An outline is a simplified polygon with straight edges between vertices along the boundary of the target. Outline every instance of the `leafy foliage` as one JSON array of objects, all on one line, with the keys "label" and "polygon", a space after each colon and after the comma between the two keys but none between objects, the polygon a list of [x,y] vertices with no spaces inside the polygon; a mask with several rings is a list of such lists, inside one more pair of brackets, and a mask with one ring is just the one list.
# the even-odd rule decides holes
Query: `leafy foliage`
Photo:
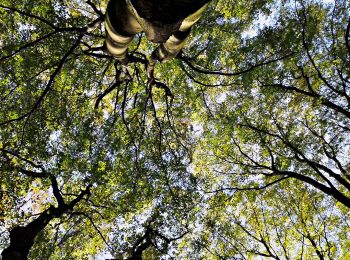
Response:
[{"label": "leafy foliage", "polygon": [[212,1],[203,17],[193,30],[185,48],[177,59],[156,66],[154,83],[149,82],[146,74],[147,58],[155,47],[140,35],[129,48],[130,63],[124,68],[104,51],[104,12],[108,1],[22,1],[0,0],[0,99],[0,249],[9,248],[15,240],[9,238],[18,227],[27,228],[41,221],[42,228],[32,232],[33,244],[29,249],[29,259],[86,259],[90,257],[124,259],[141,256],[145,259],[253,259],[259,257],[282,259],[349,259],[350,157],[350,34],[349,1]]}]

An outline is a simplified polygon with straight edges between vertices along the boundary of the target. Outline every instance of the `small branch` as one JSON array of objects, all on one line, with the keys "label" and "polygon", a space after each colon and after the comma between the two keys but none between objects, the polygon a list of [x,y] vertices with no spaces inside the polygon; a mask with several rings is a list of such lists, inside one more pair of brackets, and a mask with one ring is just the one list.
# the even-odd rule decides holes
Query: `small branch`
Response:
[{"label": "small branch", "polygon": [[17,153],[13,151],[8,150],[3,148],[0,148],[0,151],[4,153],[5,154],[9,154],[21,160],[35,168],[42,169],[40,170],[44,171],[43,167],[40,165],[30,160],[23,157]]},{"label": "small branch", "polygon": [[159,88],[163,89],[165,91],[165,95],[169,97],[174,98],[174,97],[172,93],[170,88],[164,83],[154,80],[151,83],[151,85],[156,87]]},{"label": "small branch", "polygon": [[[271,186],[272,186],[277,183],[281,182],[281,181],[286,179],[290,177],[289,176],[285,176],[278,179],[267,184],[262,186],[246,187],[247,188],[239,187],[231,187],[221,188],[216,190],[210,191],[203,191],[206,193],[213,193],[220,192],[228,190],[239,191],[245,191],[254,190],[258,191],[259,190],[263,190]],[[271,176],[273,176],[272,174]]]},{"label": "small branch", "polygon": [[64,207],[65,203],[63,198],[58,187],[58,185],[57,180],[55,176],[51,175],[50,177],[51,181],[51,185],[52,187],[53,193],[58,203],[58,207]]},{"label": "small branch", "polygon": [[281,84],[266,84],[264,85],[259,86],[262,87],[274,87],[286,90],[286,91],[290,91],[299,93],[304,95],[310,97],[320,100],[322,105],[323,105],[335,111],[336,112],[340,113],[349,118],[350,118],[350,112],[338,105],[325,98],[319,94],[314,92],[309,92],[292,86],[288,86]]},{"label": "small branch", "polygon": [[96,101],[95,104],[94,108],[97,109],[99,105],[103,98],[115,89],[115,88],[120,86],[120,84],[122,84],[125,80],[119,80],[115,82],[110,86],[101,94],[98,96]]},{"label": "small branch", "polygon": [[15,169],[29,177],[40,178],[46,178],[48,177],[48,173],[44,172],[40,172],[32,171],[24,169],[18,167],[14,167],[14,169]]},{"label": "small branch", "polygon": [[68,204],[69,208],[72,210],[77,203],[81,201],[84,196],[86,195],[90,196],[91,194],[90,190],[92,186],[92,184],[89,184],[86,188],[85,190],[81,191],[81,193],[73,200]]},{"label": "small branch", "polygon": [[19,121],[25,118],[29,118],[35,111],[35,110],[39,108],[41,104],[45,97],[51,89],[53,83],[56,77],[59,73],[63,67],[69,55],[71,55],[75,49],[79,44],[84,34],[80,34],[78,38],[68,51],[63,57],[55,70],[51,75],[49,80],[43,92],[39,98],[37,100],[31,110],[24,114],[16,118],[11,119],[0,123],[0,127],[13,122]]},{"label": "small branch", "polygon": [[350,35],[350,18],[349,18],[346,31],[345,36],[345,44],[347,48],[349,57],[350,57],[350,45],[349,41]]},{"label": "small branch", "polygon": [[39,43],[57,33],[57,31],[53,31],[31,42],[27,43],[20,47],[15,51],[8,55],[4,56],[0,58],[0,63],[8,59],[13,57],[17,54],[23,50],[31,47],[38,43]]},{"label": "small branch", "polygon": [[83,216],[88,219],[101,238],[105,244],[109,249],[109,250],[114,251],[114,250],[107,241],[105,237],[104,237],[102,233],[98,228],[91,217],[87,214],[83,212],[73,212],[72,215],[76,215],[81,216],[79,215]]},{"label": "small branch", "polygon": [[198,67],[198,65],[193,65],[189,60],[189,58],[185,57],[180,53],[177,57],[181,60],[185,62],[189,67],[199,73],[210,75],[214,75],[231,76],[235,76],[244,74],[253,70],[256,68],[267,65],[271,63],[285,59],[295,54],[292,52],[284,56],[274,59],[266,61],[253,65],[246,69],[236,72],[231,73],[227,73],[219,71],[212,71],[203,69]]},{"label": "small branch", "polygon": [[87,0],[86,3],[91,6],[94,11],[98,16],[103,17],[104,15],[96,6],[95,4],[90,1],[92,0]]},{"label": "small branch", "polygon": [[55,29],[57,29],[57,28],[54,24],[49,21],[48,21],[43,18],[33,14],[25,12],[15,8],[6,6],[1,4],[0,3],[0,7],[4,9],[10,10],[11,11],[16,12],[22,15],[39,20],[40,21]]}]

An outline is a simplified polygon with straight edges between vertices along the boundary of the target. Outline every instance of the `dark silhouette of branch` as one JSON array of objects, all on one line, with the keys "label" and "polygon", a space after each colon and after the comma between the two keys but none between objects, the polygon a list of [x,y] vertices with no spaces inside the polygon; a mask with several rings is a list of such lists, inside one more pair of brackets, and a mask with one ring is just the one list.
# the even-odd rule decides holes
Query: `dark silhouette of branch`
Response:
[{"label": "dark silhouette of branch", "polygon": [[24,174],[29,177],[40,178],[47,178],[48,176],[49,175],[45,172],[40,172],[34,171],[23,169],[19,167],[13,167],[13,169],[17,170],[23,174]]},{"label": "dark silhouette of branch", "polygon": [[316,243],[313,238],[312,238],[310,234],[307,234],[305,237],[309,240],[312,246],[316,252],[316,253],[320,260],[324,260],[325,259],[323,255],[318,248]]},{"label": "dark silhouette of branch", "polygon": [[42,42],[44,40],[49,38],[59,32],[55,31],[53,31],[31,42],[27,43],[20,47],[15,51],[8,55],[4,56],[0,58],[0,63],[4,61],[13,57],[20,52],[37,44],[38,43]]},{"label": "dark silhouette of branch", "polygon": [[105,45],[100,46],[96,47],[93,47],[88,44],[84,42],[82,42],[83,45],[87,47],[87,49],[83,50],[83,54],[88,56],[93,57],[100,59],[107,59],[114,60],[114,57],[107,52],[106,49]]},{"label": "dark silhouette of branch", "polygon": [[321,101],[321,104],[335,111],[344,115],[349,118],[350,118],[350,112],[345,109],[342,107],[332,102],[319,94],[315,92],[310,92],[291,86],[287,86],[282,84],[278,84],[277,83],[273,84],[264,84],[260,86],[263,87],[273,87],[282,89],[290,92],[294,92],[302,94],[306,96],[314,98]]},{"label": "dark silhouette of branch", "polygon": [[151,85],[156,87],[159,88],[163,89],[165,91],[165,95],[169,97],[174,98],[173,94],[172,94],[171,90],[165,83],[158,81],[154,79],[152,82],[150,82]]},{"label": "dark silhouette of branch", "polygon": [[56,180],[55,176],[51,175],[50,177],[52,189],[53,191],[53,193],[58,203],[59,208],[60,207],[64,207],[65,203],[58,186],[57,180]]},{"label": "dark silhouette of branch", "polygon": [[257,191],[259,190],[263,190],[288,178],[290,178],[287,176],[283,176],[283,177],[276,179],[278,180],[273,181],[261,186],[245,187],[225,187],[211,191],[203,191],[206,193],[213,193],[220,192],[228,190],[235,191],[246,191],[253,190]]},{"label": "dark silhouette of branch", "polygon": [[35,110],[39,108],[41,104],[45,97],[51,89],[52,86],[56,77],[59,73],[60,71],[63,67],[67,59],[79,45],[81,40],[84,34],[80,34],[78,38],[65,55],[63,56],[54,72],[52,73],[48,82],[44,90],[31,109],[31,110],[20,116],[0,123],[0,127],[13,122],[19,121],[25,118],[29,118],[35,111]]},{"label": "dark silhouette of branch", "polygon": [[65,27],[61,28],[57,27],[54,27],[54,31],[51,32],[31,42],[25,44],[21,46],[15,51],[8,55],[1,57],[0,58],[0,63],[15,56],[16,55],[20,52],[28,48],[32,47],[41,42],[59,33],[68,32],[77,32],[86,34],[96,28],[96,26],[102,22],[103,18],[99,17],[101,18],[99,18],[95,20],[85,27]]},{"label": "dark silhouette of branch", "polygon": [[248,72],[249,72],[255,69],[256,68],[263,66],[285,59],[294,55],[294,52],[292,52],[288,54],[277,58],[268,60],[268,58],[261,62],[251,66],[248,68],[237,72],[229,73],[218,71],[214,71],[203,69],[193,64],[189,61],[191,59],[186,57],[181,53],[177,56],[180,60],[186,63],[190,68],[199,73],[210,75],[234,76],[241,75]]},{"label": "dark silhouette of branch", "polygon": [[2,148],[1,148],[0,149],[0,150],[4,155],[9,154],[13,156],[30,165],[31,167],[41,169],[44,173],[44,168],[40,165],[20,155],[16,152],[6,149]]},{"label": "dark silhouette of branch", "polygon": [[103,241],[108,248],[112,251],[113,251],[113,249],[107,241],[105,237],[104,237],[102,233],[97,226],[93,220],[91,216],[90,216],[84,212],[74,212],[70,215],[75,216],[75,215],[79,216],[83,216],[89,220],[92,225]]},{"label": "dark silhouette of branch", "polygon": [[230,86],[234,85],[234,83],[224,84],[226,83],[211,84],[205,83],[198,80],[192,75],[187,71],[183,65],[184,64],[180,64],[180,67],[183,72],[194,82],[202,86],[207,87],[221,87]]},{"label": "dark silhouette of branch", "polygon": [[142,254],[146,249],[152,245],[151,236],[152,231],[153,231],[150,227],[146,227],[145,233],[138,239],[136,241],[132,249],[132,254],[128,259],[133,260],[131,259],[138,260],[142,260]]},{"label": "dark silhouette of branch", "polygon": [[350,45],[349,41],[350,37],[350,18],[349,18],[346,30],[345,37],[345,44],[347,48],[349,57],[350,59]]},{"label": "dark silhouette of branch", "polygon": [[256,250],[249,250],[251,253],[266,257],[270,257],[276,259],[280,259],[277,255],[272,252],[273,251],[274,251],[271,247],[261,235],[258,236],[254,234],[244,226],[238,221],[236,219],[235,224],[238,226],[244,231],[247,235],[263,245],[265,248],[267,252],[268,253],[263,253]]},{"label": "dark silhouette of branch", "polygon": [[281,135],[281,136],[280,140],[297,155],[296,158],[299,161],[308,164],[332,189],[336,189],[330,180],[321,173],[320,170],[321,170],[329,174],[329,176],[335,179],[336,180],[347,189],[350,191],[350,183],[340,175],[335,172],[331,169],[320,163],[316,161],[313,161],[309,159],[305,155],[296,145],[292,144],[292,142],[288,140],[288,138],[283,132],[283,130],[281,126],[275,121],[275,125],[276,125]]},{"label": "dark silhouette of branch", "polygon": [[86,3],[91,6],[91,7],[98,16],[104,16],[104,14],[97,8],[95,4],[90,1],[92,0],[87,0]]},{"label": "dark silhouette of branch", "polygon": [[71,212],[76,204],[82,200],[85,195],[89,196],[91,194],[90,191],[92,184],[90,184],[74,199],[70,203],[66,204],[63,199],[59,191],[57,186],[57,182],[54,176],[51,176],[52,187],[54,191],[54,195],[58,202],[58,206],[56,207],[52,205],[46,210],[41,213],[37,218],[30,222],[25,226],[17,226],[10,230],[10,243],[8,247],[3,251],[1,255],[3,260],[26,260],[29,252],[34,243],[35,239],[40,232],[47,226],[52,219],[56,218],[60,218],[63,214]]},{"label": "dark silhouette of branch", "polygon": [[[100,103],[104,97],[110,93],[116,88],[122,84],[135,79],[128,77],[130,78],[124,76],[127,74],[127,66],[131,63],[139,63],[145,65],[145,69],[148,69],[149,62],[145,56],[140,57],[136,56],[140,53],[134,52],[127,54],[127,58],[128,64],[124,64],[123,63],[121,69],[116,66],[121,62],[117,61],[115,62],[116,72],[116,77],[115,82],[111,85],[102,93],[97,97],[94,108],[97,109]],[[170,88],[166,84],[155,79],[152,74],[149,79],[149,85],[165,90],[165,96],[169,97],[174,98]],[[100,51],[105,49],[105,46],[92,48],[88,46],[86,47],[91,48],[83,52],[89,55],[98,57],[111,58],[113,57],[102,54],[91,53],[90,51],[94,51],[95,50]],[[122,113],[123,113],[125,105],[123,101],[122,108]],[[123,92],[127,95],[127,90]],[[126,100],[124,97],[124,101]]]},{"label": "dark silhouette of branch", "polygon": [[10,7],[0,4],[0,6],[1,8],[9,10],[13,12],[16,12],[22,15],[39,20],[40,21],[55,29],[57,29],[57,28],[52,22],[48,21],[45,19],[36,15],[20,10],[12,7]]},{"label": "dark silhouette of branch", "polygon": [[118,87],[125,81],[123,80],[119,80],[115,82],[110,86],[102,93],[97,97],[94,108],[97,109],[99,105],[103,98],[111,92],[117,87]]},{"label": "dark silhouette of branch", "polygon": [[299,180],[308,184],[309,184],[314,187],[331,196],[338,201],[349,208],[350,208],[350,199],[339,191],[337,189],[328,187],[325,185],[308,176],[303,175],[292,171],[282,171],[277,169],[273,167],[272,169],[274,173],[286,176],[286,175]]},{"label": "dark silhouette of branch", "polygon": [[[281,140],[287,148],[291,149],[295,154],[295,158],[299,161],[305,163],[311,167],[329,186],[326,185],[320,182],[316,179],[302,174],[294,171],[286,170],[280,170],[274,160],[271,161],[271,165],[266,165],[260,163],[254,159],[248,154],[244,152],[237,142],[233,140],[234,143],[238,148],[241,155],[248,159],[251,164],[246,166],[256,169],[263,170],[272,172],[269,174],[265,174],[262,172],[259,173],[267,177],[271,177],[277,175],[285,177],[290,177],[301,181],[308,184],[321,191],[331,196],[336,200],[340,202],[346,206],[350,208],[350,198],[348,197],[335,187],[331,181],[320,171],[321,169],[324,171],[326,170],[321,164],[312,161],[307,158],[299,149],[292,145],[292,144],[285,136],[281,136],[277,134],[268,132],[267,130],[261,129],[252,125],[247,124],[245,125],[238,125],[242,127],[247,127],[255,131],[264,133],[271,136]],[[326,171],[329,175],[339,182],[338,178],[342,178],[340,183],[347,187],[348,183],[340,176],[336,175],[336,173],[328,171],[329,169]]]},{"label": "dark silhouette of branch", "polygon": [[305,50],[308,58],[316,72],[317,72],[318,78],[322,80],[322,81],[325,85],[326,86],[334,92],[346,98],[347,98],[348,102],[349,102],[349,97],[346,92],[347,91],[341,91],[335,88],[322,74],[314,59],[311,54],[310,50],[309,45],[306,38],[307,18],[306,10],[303,2],[300,3],[303,7],[302,14],[302,18],[299,18],[299,21],[302,26],[302,43]]},{"label": "dark silhouette of branch", "polygon": [[[104,15],[100,12],[98,13],[99,17],[88,25],[87,27],[83,27],[81,28],[77,27],[65,28],[60,28],[55,25],[51,22],[39,16],[20,10],[16,8],[10,7],[0,4],[1,8],[9,10],[13,12],[16,12],[22,15],[32,18],[36,19],[46,24],[55,30],[60,31],[72,31],[89,32],[91,31],[104,20]],[[93,4],[91,2],[87,1],[88,5],[89,3]]]},{"label": "dark silhouette of branch", "polygon": [[[152,216],[152,219],[147,222],[149,223],[146,224],[144,232],[141,237],[138,238],[134,243],[129,253],[130,255],[125,259],[132,260],[142,260],[142,255],[144,251],[151,247],[153,247],[160,252],[164,253],[164,250],[163,250],[156,245],[155,240],[156,238],[160,238],[161,240],[165,242],[165,249],[167,248],[170,243],[177,240],[183,238],[187,233],[188,235],[188,231],[187,231],[183,233],[178,236],[171,238],[169,238],[164,235],[156,229],[152,227],[152,223],[156,220],[156,216]],[[118,260],[116,259],[109,259],[112,260]]]}]

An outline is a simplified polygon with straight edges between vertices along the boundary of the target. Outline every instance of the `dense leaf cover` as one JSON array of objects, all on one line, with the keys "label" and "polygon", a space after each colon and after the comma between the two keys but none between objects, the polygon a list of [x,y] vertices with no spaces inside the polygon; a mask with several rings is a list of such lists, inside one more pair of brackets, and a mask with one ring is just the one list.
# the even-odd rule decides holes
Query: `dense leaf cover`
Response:
[{"label": "dense leaf cover", "polygon": [[139,34],[129,48],[130,61],[126,70],[104,51],[104,13],[108,1],[52,0],[21,1],[0,0],[0,250],[27,252],[29,259],[157,259],[256,259],[266,258],[285,259],[350,259],[350,30],[350,1],[213,0],[199,23],[193,29],[183,52],[173,61],[156,65],[153,83],[148,80],[146,71],[147,59],[155,47]]}]

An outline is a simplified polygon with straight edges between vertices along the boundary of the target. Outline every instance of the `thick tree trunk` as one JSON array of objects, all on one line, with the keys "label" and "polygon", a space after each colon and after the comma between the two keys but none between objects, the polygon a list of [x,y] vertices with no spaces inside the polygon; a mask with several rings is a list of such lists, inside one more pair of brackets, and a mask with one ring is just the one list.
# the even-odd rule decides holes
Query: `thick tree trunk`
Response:
[{"label": "thick tree trunk", "polygon": [[2,260],[27,260],[29,251],[33,245],[36,237],[40,231],[42,231],[50,221],[54,217],[52,213],[50,215],[49,211],[44,211],[39,217],[25,226],[18,226],[14,228],[10,231],[10,243],[9,247],[5,249],[2,253]]},{"label": "thick tree trunk", "polygon": [[85,190],[81,191],[79,195],[68,204],[65,203],[60,193],[58,188],[56,179],[53,177],[51,177],[53,192],[58,202],[57,208],[51,205],[49,209],[41,213],[40,216],[25,226],[18,226],[14,228],[10,231],[10,245],[3,251],[1,255],[3,260],[27,260],[29,252],[34,243],[37,236],[48,224],[53,218],[59,218],[65,213],[72,211],[75,205],[86,195],[90,195],[90,189],[92,186],[90,183]]}]

